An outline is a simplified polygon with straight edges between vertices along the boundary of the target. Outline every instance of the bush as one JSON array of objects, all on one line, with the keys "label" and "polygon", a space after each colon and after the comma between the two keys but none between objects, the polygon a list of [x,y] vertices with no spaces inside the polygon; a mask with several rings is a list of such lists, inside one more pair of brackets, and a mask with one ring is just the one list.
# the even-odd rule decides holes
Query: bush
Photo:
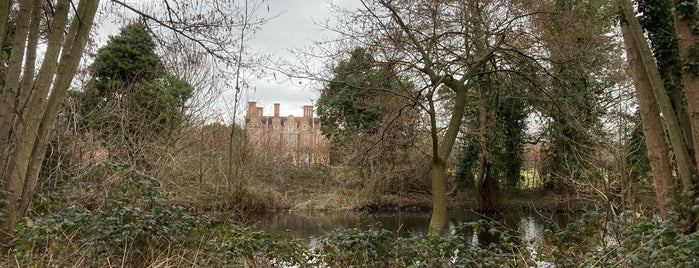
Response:
[{"label": "bush", "polygon": [[[330,232],[322,241],[322,247],[314,251],[319,260],[316,264],[321,266],[326,265],[332,267],[481,267],[513,267],[520,266],[529,256],[522,256],[523,252],[518,251],[509,234],[500,230],[491,223],[484,221],[465,224],[457,227],[454,234],[443,236],[426,234],[409,237],[400,237],[389,231],[377,228],[364,231],[356,229],[343,229]],[[469,245],[470,237],[474,231],[478,234],[485,232],[498,237],[496,241],[481,246],[475,245]]]},{"label": "bush", "polygon": [[206,242],[206,250],[212,254],[204,264],[209,267],[239,267],[249,265],[254,267],[295,266],[306,266],[310,260],[307,247],[300,241],[289,234],[277,235],[273,235],[262,232],[258,232],[232,225],[220,228],[214,233],[212,238]]},{"label": "bush", "polygon": [[[255,232],[234,225],[226,219],[217,222],[206,216],[198,215],[184,207],[168,205],[166,201],[167,193],[161,187],[161,180],[135,170],[127,165],[106,163],[91,169],[95,176],[120,178],[117,187],[108,187],[109,193],[103,206],[90,210],[73,205],[61,212],[35,218],[17,226],[11,243],[13,260],[7,260],[29,266],[41,266],[50,264],[60,266],[87,266],[98,267],[115,263],[133,267],[144,267],[152,263],[185,259],[187,266],[197,264],[207,267],[237,267],[255,264],[273,265],[282,263],[292,265],[308,263],[308,250],[302,242],[289,235],[272,235],[261,232]],[[87,262],[90,260],[100,260],[105,263]],[[172,266],[184,265],[178,262]]]},{"label": "bush", "polygon": [[[458,226],[453,233],[445,236],[427,235],[400,237],[395,233],[377,227],[364,231],[357,229],[342,229],[327,233],[320,241],[319,248],[310,249],[304,242],[288,234],[275,235],[254,231],[234,225],[229,220],[217,221],[182,207],[168,205],[166,201],[167,193],[161,187],[161,180],[135,170],[126,165],[104,163],[90,170],[86,177],[109,177],[112,183],[103,204],[91,210],[74,205],[60,212],[27,220],[15,228],[14,238],[11,242],[13,262],[25,266],[99,266],[116,262],[128,266],[139,267],[154,263],[164,257],[187,262],[171,264],[172,266],[193,265],[212,267],[281,266],[314,267],[319,266],[342,267],[503,267],[528,266],[534,261],[543,261],[556,266],[624,266],[699,267],[699,232],[685,233],[689,224],[676,215],[666,222],[625,212],[619,217],[593,213],[587,214],[561,230],[547,232],[546,241],[537,250],[535,257],[523,247],[507,229],[499,227],[497,222],[479,221]],[[695,212],[699,205],[681,205],[682,211]],[[474,231],[479,237],[480,245],[471,244]],[[107,263],[84,263],[88,260],[101,260]]]},{"label": "bush", "polygon": [[208,221],[204,217],[195,217],[182,207],[167,206],[165,202],[166,194],[160,186],[160,179],[152,177],[131,169],[127,165],[107,164],[111,171],[121,175],[121,183],[117,189],[112,189],[104,207],[90,210],[73,206],[63,212],[28,220],[26,224],[17,226],[15,230],[15,236],[11,243],[15,257],[20,260],[28,258],[49,258],[56,253],[73,251],[87,259],[107,259],[111,258],[122,259],[132,264],[146,262],[159,252],[182,246],[188,242],[188,234],[192,232],[197,224]]},{"label": "bush", "polygon": [[365,231],[361,231],[355,228],[349,229],[338,229],[327,234],[325,238],[321,241],[322,247],[316,250],[316,255],[322,256],[322,261],[326,264],[333,267],[356,267],[365,264],[372,264],[383,267],[387,266],[392,258],[395,258],[394,248],[395,236],[389,231],[381,229],[373,229]]},{"label": "bush", "polygon": [[550,232],[547,236],[547,242],[539,252],[552,252],[541,257],[558,266],[611,267],[699,267],[699,258],[696,254],[699,250],[699,232],[684,233],[684,225],[676,218],[666,221],[635,215],[635,213],[623,213],[619,217],[609,218],[604,215],[592,213],[586,215],[580,220],[557,232]]},{"label": "bush", "polygon": [[[148,210],[136,214],[136,209],[129,208],[86,211],[74,207],[64,213],[35,219],[17,227],[12,245],[15,259],[9,261],[29,266],[90,266],[97,267],[119,263],[126,266],[143,267],[153,264],[172,266],[231,267],[276,267],[280,266],[309,267],[504,267],[521,266],[528,257],[520,255],[507,233],[503,233],[486,222],[472,223],[458,227],[454,234],[445,236],[429,235],[420,235],[412,237],[399,237],[394,233],[377,227],[364,231],[356,229],[342,229],[327,233],[321,240],[318,248],[310,249],[304,241],[295,238],[288,233],[276,235],[255,231],[234,225],[228,222],[198,221],[185,211],[169,208]],[[469,245],[473,229],[478,233],[488,233],[500,238],[496,243],[480,245]],[[168,225],[163,219],[172,220]],[[100,263],[86,260],[102,260]]]}]

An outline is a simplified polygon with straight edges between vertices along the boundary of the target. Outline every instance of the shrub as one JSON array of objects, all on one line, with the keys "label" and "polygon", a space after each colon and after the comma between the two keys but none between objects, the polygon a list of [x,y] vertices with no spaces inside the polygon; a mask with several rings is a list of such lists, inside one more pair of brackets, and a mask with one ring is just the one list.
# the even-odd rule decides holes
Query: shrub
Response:
[{"label": "shrub", "polygon": [[373,229],[364,231],[354,228],[348,229],[339,229],[328,233],[325,238],[321,241],[322,247],[316,250],[315,254],[321,257],[324,264],[334,267],[355,267],[366,264],[373,264],[385,267],[389,264],[390,259],[395,258],[394,243],[396,239],[394,234],[389,231],[381,229]]},{"label": "shrub", "polygon": [[[365,231],[361,231],[357,229],[343,229],[330,232],[322,241],[322,247],[314,251],[319,261],[317,265],[326,265],[332,267],[476,267],[480,266],[489,267],[513,267],[520,266],[529,258],[518,250],[509,233],[499,230],[495,225],[485,221],[465,224],[457,227],[454,234],[443,236],[426,234],[409,237],[399,237],[395,234],[386,230],[375,228]],[[478,234],[485,232],[498,237],[496,241],[481,246],[469,245],[470,237],[474,230]]]},{"label": "shrub", "polygon": [[281,266],[279,265],[292,266],[306,266],[309,262],[308,248],[299,240],[295,238],[288,233],[280,235],[273,235],[262,232],[257,232],[244,228],[233,225],[223,226],[213,233],[213,237],[206,242],[206,250],[212,254],[208,259],[204,262],[205,266],[228,267],[238,267],[249,265],[256,267]]},{"label": "shrub", "polygon": [[548,261],[562,267],[575,266],[596,267],[600,266],[645,267],[699,267],[699,258],[696,254],[699,250],[699,232],[685,233],[684,224],[676,219],[661,221],[655,218],[638,216],[633,213],[623,213],[617,217],[609,218],[599,214],[587,214],[578,221],[557,232],[548,232],[545,245],[539,252],[552,252],[541,256]]},{"label": "shrub", "polygon": [[111,171],[120,174],[121,182],[118,188],[112,189],[104,207],[90,210],[73,206],[63,212],[28,220],[26,224],[17,226],[15,230],[15,236],[11,243],[15,257],[20,260],[32,256],[36,258],[49,257],[57,252],[73,250],[85,258],[94,259],[104,259],[113,258],[124,259],[133,264],[145,262],[159,252],[183,245],[188,241],[188,235],[200,222],[208,220],[204,217],[195,217],[182,207],[167,206],[165,202],[166,193],[160,186],[160,179],[152,177],[134,170],[125,165],[106,163]]}]

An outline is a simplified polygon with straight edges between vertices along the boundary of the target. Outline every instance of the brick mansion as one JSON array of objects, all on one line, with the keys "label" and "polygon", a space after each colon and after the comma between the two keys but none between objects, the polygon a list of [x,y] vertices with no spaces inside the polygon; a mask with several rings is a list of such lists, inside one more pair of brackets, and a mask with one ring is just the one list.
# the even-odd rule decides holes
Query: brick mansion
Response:
[{"label": "brick mansion", "polygon": [[261,151],[271,158],[285,158],[290,160],[296,164],[327,164],[329,160],[330,142],[320,133],[320,119],[313,116],[314,110],[312,105],[307,105],[303,106],[303,116],[299,117],[292,115],[284,116],[280,116],[280,103],[274,103],[274,114],[271,116],[264,116],[262,107],[258,107],[256,102],[248,102],[247,113],[245,119],[247,136],[255,143]]}]

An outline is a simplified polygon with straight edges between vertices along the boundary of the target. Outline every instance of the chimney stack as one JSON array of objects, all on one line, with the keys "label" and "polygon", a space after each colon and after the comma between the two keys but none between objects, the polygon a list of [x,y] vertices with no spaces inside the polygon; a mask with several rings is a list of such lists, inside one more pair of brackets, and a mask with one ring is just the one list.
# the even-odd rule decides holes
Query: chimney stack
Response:
[{"label": "chimney stack", "polygon": [[280,104],[278,103],[274,103],[274,117],[279,117],[280,111]]},{"label": "chimney stack", "polygon": [[312,119],[313,117],[313,106],[311,105],[304,105],[303,107],[304,113],[304,117]]},{"label": "chimney stack", "polygon": [[256,108],[256,102],[248,102],[247,115],[247,117],[251,117],[255,116],[257,111]]}]

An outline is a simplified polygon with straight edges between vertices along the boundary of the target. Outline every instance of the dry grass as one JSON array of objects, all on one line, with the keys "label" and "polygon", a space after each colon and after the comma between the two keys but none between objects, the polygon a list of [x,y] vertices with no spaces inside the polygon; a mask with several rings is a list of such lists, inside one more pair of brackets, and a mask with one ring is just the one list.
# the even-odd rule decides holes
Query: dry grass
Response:
[{"label": "dry grass", "polygon": [[[162,188],[171,194],[167,197],[171,203],[202,210],[230,209],[255,211],[274,209],[323,210],[352,209],[362,207],[369,203],[386,203],[387,207],[423,205],[413,203],[414,196],[380,197],[385,194],[399,195],[410,190],[406,188],[425,186],[413,178],[411,182],[403,183],[406,178],[414,175],[412,162],[423,160],[415,159],[389,170],[376,166],[372,174],[366,174],[356,168],[344,167],[296,166],[283,159],[270,159],[264,156],[270,153],[261,148],[255,148],[243,140],[234,139],[233,157],[229,157],[230,128],[221,124],[211,124],[202,127],[196,126],[185,127],[169,144],[143,144],[142,159],[147,159],[147,163],[140,162],[134,169],[162,179]],[[122,152],[111,152],[119,146],[111,146],[88,132],[81,137],[73,148],[74,161],[64,182],[42,185],[42,194],[61,193],[59,197],[39,198],[35,201],[45,207],[43,213],[49,213],[73,205],[90,209],[102,207],[110,192],[118,186],[122,178],[104,169],[104,162],[124,163],[110,157],[114,155],[126,155]],[[229,175],[229,170],[234,170],[234,175]],[[406,187],[400,183],[412,185]]]},{"label": "dry grass", "polygon": [[[269,159],[257,148],[244,144],[237,144],[233,151],[246,157],[232,160],[227,157],[228,127],[213,125],[197,131],[190,131],[179,140],[172,154],[158,164],[157,175],[164,178],[163,186],[166,191],[173,192],[169,199],[174,203],[200,208],[225,207],[234,207],[239,210],[251,211],[287,209],[302,210],[316,210],[353,209],[370,201],[374,196],[373,185],[369,185],[352,171],[341,169],[310,165],[293,165],[283,159]],[[237,176],[229,179],[228,172],[229,164],[236,172]],[[236,197],[233,192],[238,183],[242,184],[242,189]]]}]

